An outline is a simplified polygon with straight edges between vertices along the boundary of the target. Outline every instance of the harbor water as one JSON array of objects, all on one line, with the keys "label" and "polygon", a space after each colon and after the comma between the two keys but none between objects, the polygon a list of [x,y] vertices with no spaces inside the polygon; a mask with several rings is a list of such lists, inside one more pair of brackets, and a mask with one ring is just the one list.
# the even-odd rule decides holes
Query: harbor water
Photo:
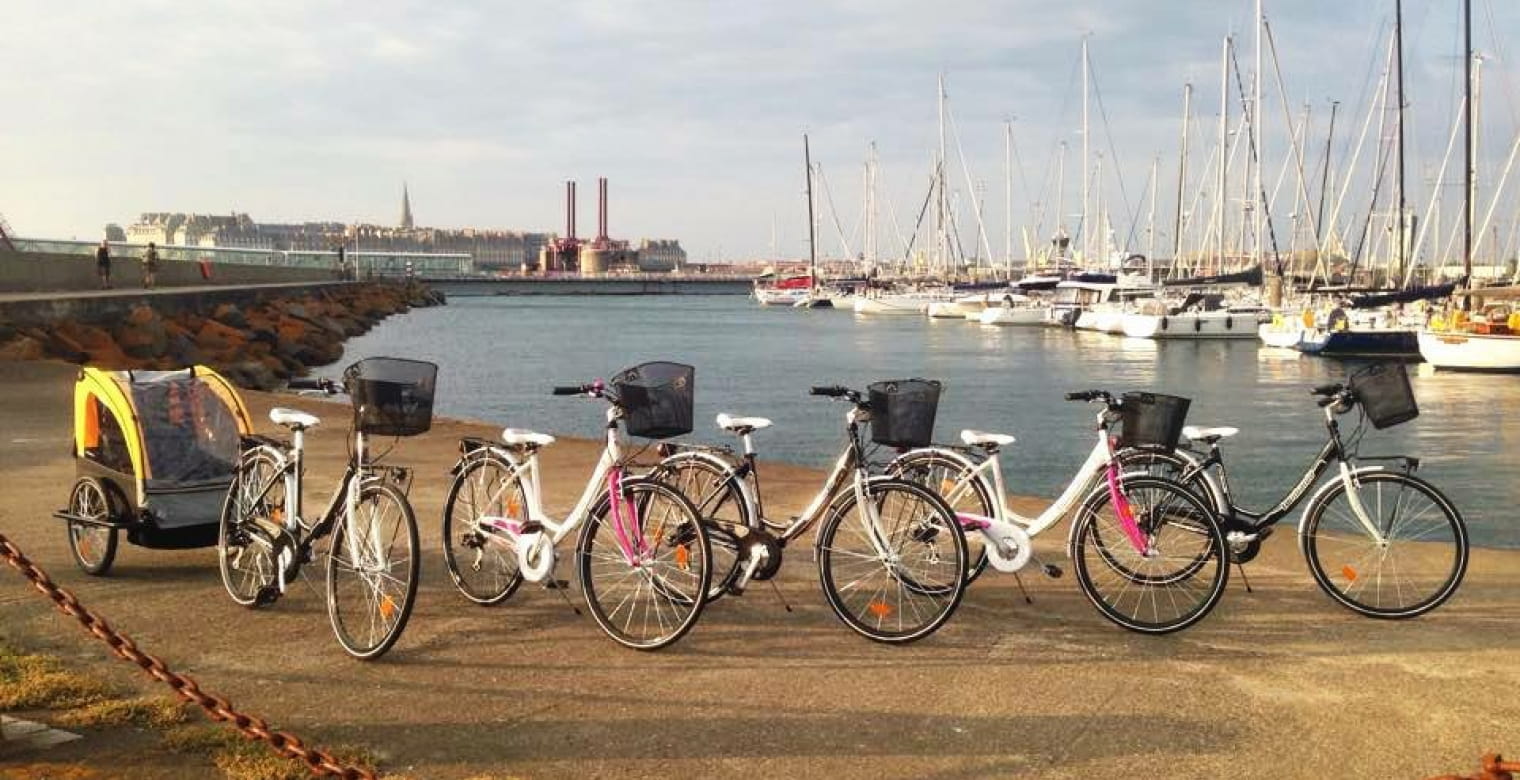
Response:
[{"label": "harbor water", "polygon": [[[921,376],[945,382],[936,428],[938,440],[956,440],[962,427],[1009,433],[1019,438],[1001,457],[1011,493],[1054,497],[1090,450],[1094,407],[1063,401],[1064,392],[1082,389],[1149,390],[1191,397],[1191,424],[1238,426],[1242,433],[1226,442],[1226,460],[1238,499],[1254,509],[1271,505],[1294,485],[1326,439],[1321,413],[1306,390],[1313,385],[1343,379],[1349,364],[1263,348],[1254,341],[1160,342],[1049,328],[1002,328],[969,322],[908,317],[869,318],[846,311],[763,308],[742,296],[531,297],[455,297],[448,305],[395,316],[347,344],[344,361],[323,371],[333,377],[350,361],[377,354],[425,359],[440,365],[436,413],[567,435],[597,437],[604,409],[592,399],[550,396],[550,386],[590,381],[647,360],[668,359],[696,366],[697,441],[729,443],[711,424],[718,411],[772,418],[776,426],[754,436],[762,457],[824,468],[837,456],[843,441],[843,405],[807,395],[808,386],[838,383],[860,388],[877,379]],[[1520,380],[1510,376],[1433,373],[1428,367],[1410,366],[1421,416],[1388,431],[1367,428],[1358,448],[1365,455],[1407,454],[1421,458],[1420,474],[1445,489],[1463,513],[1477,545],[1520,548],[1520,530],[1508,514],[1520,497]],[[1344,433],[1351,434],[1358,414],[1342,417]]]}]

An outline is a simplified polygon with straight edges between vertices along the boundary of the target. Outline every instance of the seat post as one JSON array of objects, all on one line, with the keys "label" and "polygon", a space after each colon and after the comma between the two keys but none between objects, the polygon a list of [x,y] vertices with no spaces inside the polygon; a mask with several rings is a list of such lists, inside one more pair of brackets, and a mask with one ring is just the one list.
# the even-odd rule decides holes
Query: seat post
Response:
[{"label": "seat post", "polygon": [[751,433],[747,431],[741,435],[743,451],[746,456],[754,456],[754,449],[752,444]]}]

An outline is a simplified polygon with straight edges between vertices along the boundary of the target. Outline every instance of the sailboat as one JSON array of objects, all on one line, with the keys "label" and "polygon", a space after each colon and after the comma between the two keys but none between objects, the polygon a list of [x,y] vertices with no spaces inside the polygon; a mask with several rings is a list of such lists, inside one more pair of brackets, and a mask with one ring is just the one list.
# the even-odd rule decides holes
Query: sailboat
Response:
[{"label": "sailboat", "polygon": [[806,173],[806,187],[808,203],[809,245],[809,283],[807,294],[792,304],[794,308],[833,308],[833,299],[823,293],[818,281],[814,219],[814,207],[812,183],[812,169],[808,136],[804,134],[804,150]]}]

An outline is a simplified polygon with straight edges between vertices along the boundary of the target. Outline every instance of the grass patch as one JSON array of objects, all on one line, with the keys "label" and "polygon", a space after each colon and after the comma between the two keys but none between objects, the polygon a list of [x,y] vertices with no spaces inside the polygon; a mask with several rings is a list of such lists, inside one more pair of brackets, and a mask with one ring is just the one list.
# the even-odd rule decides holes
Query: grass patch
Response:
[{"label": "grass patch", "polygon": [[[265,744],[247,739],[230,727],[221,725],[197,725],[174,728],[164,734],[164,746],[176,752],[206,755],[228,780],[304,780],[312,775],[302,762],[284,757]],[[375,755],[361,748],[341,745],[329,750],[341,764],[373,769],[376,764]]]},{"label": "grass patch", "polygon": [[175,700],[161,697],[119,698],[101,701],[61,713],[57,719],[58,725],[78,728],[124,726],[132,725],[161,729],[183,723],[188,719],[188,711],[185,705]]},{"label": "grass patch", "polygon": [[105,682],[88,675],[69,671],[55,658],[21,652],[0,643],[0,710],[51,709],[68,709],[96,704],[113,697],[113,691]]}]

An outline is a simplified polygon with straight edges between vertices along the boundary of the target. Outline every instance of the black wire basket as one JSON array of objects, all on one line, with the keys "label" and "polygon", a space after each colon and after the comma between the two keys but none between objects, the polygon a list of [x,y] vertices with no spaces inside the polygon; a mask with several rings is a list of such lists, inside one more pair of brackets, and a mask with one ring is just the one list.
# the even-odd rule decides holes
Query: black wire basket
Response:
[{"label": "black wire basket", "polygon": [[354,406],[354,429],[366,434],[384,436],[410,436],[424,433],[430,429],[436,383],[437,365],[428,362],[386,357],[374,357],[361,360],[348,367],[344,373],[344,384]]},{"label": "black wire basket", "polygon": [[624,428],[630,436],[643,438],[660,439],[689,434],[693,429],[694,385],[694,370],[692,366],[671,362],[655,361],[628,368],[613,377],[611,383],[624,413]]},{"label": "black wire basket", "polygon": [[1348,381],[1350,389],[1363,408],[1367,418],[1376,429],[1384,429],[1412,420],[1420,414],[1404,364],[1395,362],[1385,362],[1372,364],[1352,373]]},{"label": "black wire basket", "polygon": [[1147,392],[1129,392],[1122,395],[1120,448],[1137,447],[1159,449],[1168,452],[1176,449],[1191,401],[1183,397]]},{"label": "black wire basket", "polygon": [[900,448],[922,447],[932,443],[937,406],[942,385],[939,381],[916,378],[877,382],[868,387],[869,401],[871,412],[871,440],[878,444]]}]

